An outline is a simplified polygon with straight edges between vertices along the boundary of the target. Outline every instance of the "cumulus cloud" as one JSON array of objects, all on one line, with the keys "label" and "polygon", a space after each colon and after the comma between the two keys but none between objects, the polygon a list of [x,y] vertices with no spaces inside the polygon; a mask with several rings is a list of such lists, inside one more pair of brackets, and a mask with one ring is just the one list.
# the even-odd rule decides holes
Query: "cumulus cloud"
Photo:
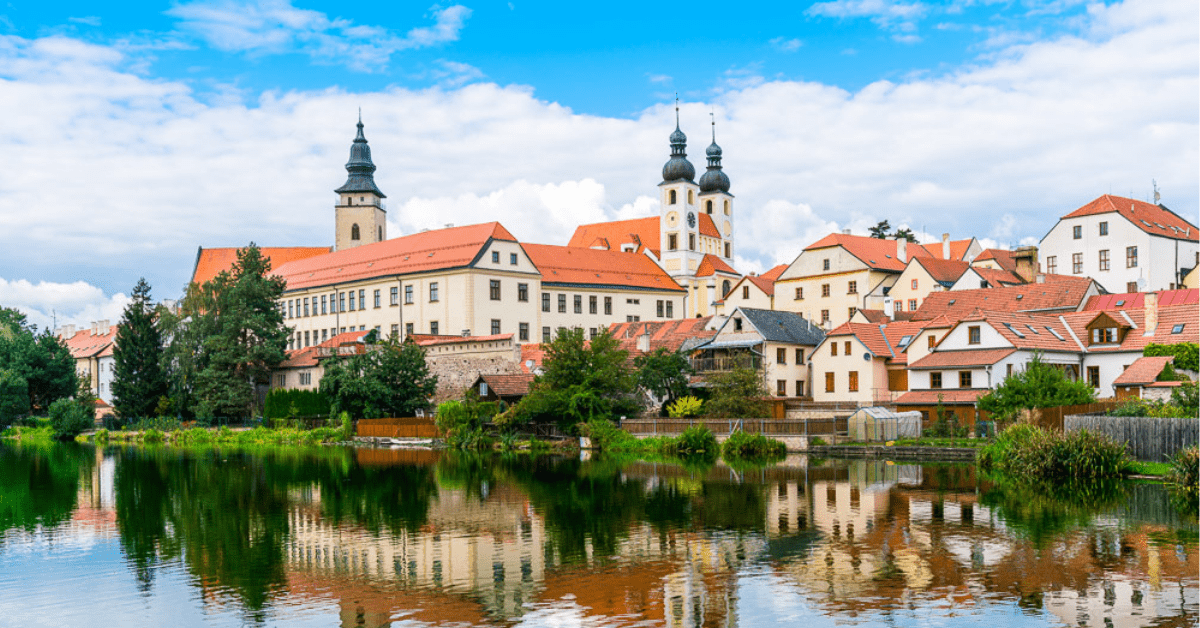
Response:
[{"label": "cumulus cloud", "polygon": [[368,70],[385,66],[393,53],[403,50],[433,46],[457,40],[472,10],[459,4],[445,8],[433,7],[430,11],[434,25],[414,28],[400,36],[383,27],[356,24],[342,18],[331,18],[322,12],[297,8],[288,0],[259,0],[247,2],[232,0],[202,0],[175,6],[165,13],[179,19],[179,28],[200,38],[219,50],[257,54],[273,54],[300,51],[319,61],[346,64],[353,69]]},{"label": "cumulus cloud", "polygon": [[793,38],[778,37],[770,40],[770,44],[776,49],[783,52],[794,52],[800,49],[803,44],[801,40]]},{"label": "cumulus cloud", "polygon": [[108,297],[99,287],[80,281],[69,283],[59,283],[40,281],[35,284],[27,280],[10,281],[0,276],[0,307],[14,307],[26,315],[30,323],[41,329],[52,329],[56,322],[58,326],[73,324],[80,327],[90,325],[93,321],[107,320],[112,324],[117,324],[130,300],[123,292]]},{"label": "cumulus cloud", "polygon": [[852,18],[867,18],[884,29],[907,32],[916,30],[917,22],[930,12],[930,6],[920,2],[902,2],[891,0],[834,0],[827,2],[819,2],[811,5],[807,12],[811,16],[829,17],[845,19]]},{"label": "cumulus cloud", "polygon": [[[0,272],[9,281],[87,283],[108,294],[126,291],[144,273],[160,297],[173,297],[190,275],[197,246],[328,245],[332,237],[334,190],[342,181],[357,110],[361,105],[381,187],[387,195],[391,235],[454,223],[499,220],[526,242],[565,243],[576,224],[657,214],[658,185],[674,120],[673,104],[650,107],[628,119],[586,115],[538,98],[529,87],[476,82],[456,87],[351,93],[337,89],[268,93],[252,102],[199,100],[185,83],[144,76],[128,69],[140,59],[128,50],[61,37],[33,39],[0,36],[0,115],[7,121],[0,139]],[[692,161],[702,172],[713,107],[735,199],[736,256],[749,270],[791,261],[803,247],[831,231],[847,227],[861,233],[881,219],[955,237],[986,236],[1010,247],[1042,237],[1058,217],[1108,191],[1146,198],[1156,177],[1166,205],[1195,220],[1200,184],[1200,69],[1196,4],[1164,1],[1092,7],[1078,35],[1013,45],[954,73],[873,83],[854,92],[815,82],[765,80],[748,70],[735,71],[706,102],[684,102],[680,113]]]}]

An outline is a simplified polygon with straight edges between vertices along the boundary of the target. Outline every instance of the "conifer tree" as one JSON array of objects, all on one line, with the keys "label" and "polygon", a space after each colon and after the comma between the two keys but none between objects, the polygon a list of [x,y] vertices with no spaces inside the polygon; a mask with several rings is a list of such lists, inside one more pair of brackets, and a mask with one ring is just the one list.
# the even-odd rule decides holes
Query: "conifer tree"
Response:
[{"label": "conifer tree", "polygon": [[168,382],[162,367],[163,344],[150,297],[151,286],[142,278],[133,289],[132,300],[126,308],[117,330],[113,352],[115,361],[112,388],[115,409],[118,415],[124,418],[148,417],[154,414],[160,398],[167,394]]}]

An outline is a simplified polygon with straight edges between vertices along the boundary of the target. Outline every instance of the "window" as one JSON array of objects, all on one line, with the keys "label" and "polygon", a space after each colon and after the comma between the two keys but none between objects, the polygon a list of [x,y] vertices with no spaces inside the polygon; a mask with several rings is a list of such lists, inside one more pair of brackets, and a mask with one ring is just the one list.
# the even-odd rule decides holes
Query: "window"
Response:
[{"label": "window", "polygon": [[550,294],[546,293],[542,293],[542,312],[551,312],[551,299]]},{"label": "window", "polygon": [[857,294],[857,281],[848,281],[848,287],[847,294]]},{"label": "window", "polygon": [[749,299],[750,293],[748,284],[747,286],[743,286],[742,294],[742,298],[745,299]]},{"label": "window", "polygon": [[501,284],[500,280],[489,280],[489,294],[490,300],[497,301],[501,300]]},{"label": "window", "polygon": [[908,307],[909,311],[916,311],[917,309],[917,299],[909,299],[908,303]]},{"label": "window", "polygon": [[1073,239],[1077,240],[1082,238],[1082,226],[1078,225],[1073,227]]},{"label": "window", "polygon": [[501,332],[501,321],[498,319],[491,319],[490,323],[491,331],[490,330],[491,335],[499,335]]},{"label": "window", "polygon": [[825,372],[825,392],[830,393],[835,392],[834,373],[832,372]]},{"label": "window", "polygon": [[356,293],[352,289],[349,293],[349,311],[356,311]]},{"label": "window", "polygon": [[439,287],[437,282],[431,282],[429,285],[429,302],[439,302]]},{"label": "window", "polygon": [[414,323],[405,323],[405,335],[412,335],[414,332]]},{"label": "window", "polygon": [[731,244],[727,242],[725,243],[724,244],[724,257],[729,258],[731,258]]},{"label": "window", "polygon": [[518,283],[518,301],[523,302],[528,302],[528,284],[522,283]]},{"label": "window", "polygon": [[830,318],[830,314],[829,310],[825,309],[826,310],[821,310],[821,323],[829,323],[831,319]]},{"label": "window", "polygon": [[574,313],[579,314],[583,313],[582,299],[582,295],[575,294],[573,297]]},{"label": "window", "polygon": [[391,337],[395,337],[398,336],[399,332],[399,324],[392,324],[390,329]]},{"label": "window", "polygon": [[373,295],[374,308],[381,308],[381,290],[375,288]]},{"label": "window", "polygon": [[309,316],[309,300],[306,296],[303,300],[303,308],[304,316],[307,317]]},{"label": "window", "polygon": [[787,380],[777,380],[777,384],[776,395],[781,397],[786,396],[787,392]]},{"label": "window", "polygon": [[1087,378],[1090,385],[1094,388],[1100,388],[1100,370],[1098,366],[1087,366]]},{"label": "window", "polygon": [[895,311],[899,312],[904,310],[904,304],[903,300],[899,300],[895,301],[894,306]]},{"label": "window", "polygon": [[844,341],[844,355],[851,355],[852,345],[851,341]]},{"label": "window", "polygon": [[713,212],[713,207],[712,200],[706,200],[705,205],[705,209],[707,214],[712,214]]},{"label": "window", "polygon": [[730,203],[727,199],[726,201],[725,199],[723,208],[724,210],[724,214],[726,215],[730,215]]},{"label": "window", "polygon": [[1134,268],[1138,266],[1138,252],[1136,246],[1130,246],[1126,248],[1126,262],[1127,268]]},{"label": "window", "polygon": [[688,192],[688,204],[693,204],[695,203],[694,196],[694,191],[689,189]]},{"label": "window", "polygon": [[330,331],[326,329],[322,329],[321,332],[321,341],[323,342],[327,340],[328,338],[328,331]]},{"label": "window", "polygon": [[1073,274],[1081,274],[1083,270],[1083,253],[1073,253],[1072,256],[1072,270]]},{"label": "window", "polygon": [[547,343],[551,342],[551,328],[548,326],[544,326],[542,329],[542,342]]},{"label": "window", "polygon": [[1092,344],[1116,343],[1116,328],[1097,328],[1092,330]]},{"label": "window", "polygon": [[598,333],[598,329],[596,327],[593,327],[589,328],[589,339],[594,339],[597,337]]},{"label": "window", "polygon": [[823,258],[823,270],[828,271],[831,267],[829,258],[825,258],[824,260]]},{"label": "window", "polygon": [[360,289],[358,292],[359,306],[360,310],[364,310],[367,308],[365,294],[365,289]]},{"label": "window", "polygon": [[918,289],[918,279],[915,278],[911,280],[911,289],[916,290]]},{"label": "window", "polygon": [[673,251],[678,249],[678,241],[677,234],[673,233],[668,234],[668,250]]},{"label": "window", "polygon": [[390,305],[395,306],[399,304],[399,287],[390,287]]},{"label": "window", "polygon": [[673,301],[667,299],[666,304],[666,318],[673,318]]},{"label": "window", "polygon": [[327,314],[328,310],[327,309],[327,295],[322,295],[321,298],[320,312],[322,315]]},{"label": "window", "polygon": [[937,339],[936,336],[931,334],[928,338],[928,349],[934,349],[937,343]]},{"label": "window", "polygon": [[798,287],[796,288],[795,289],[795,300],[802,300],[803,298],[803,289],[802,287]]},{"label": "window", "polygon": [[981,344],[981,333],[980,326],[968,326],[968,343],[973,345],[977,344]]},{"label": "window", "polygon": [[303,346],[306,347],[310,346],[310,334],[309,330],[304,332],[304,337]]},{"label": "window", "polygon": [[439,328],[438,321],[430,321],[430,334],[435,335],[439,335]]},{"label": "window", "polygon": [[695,234],[688,233],[689,246],[689,250],[694,251],[696,250],[696,239]]},{"label": "window", "polygon": [[612,297],[604,297],[604,315],[612,315]]},{"label": "window", "polygon": [[668,200],[668,204],[672,205],[677,204],[677,190],[670,190],[668,194],[669,199]]},{"label": "window", "polygon": [[1108,271],[1110,262],[1109,255],[1109,250],[1105,249],[1099,251],[1099,271]]},{"label": "window", "polygon": [[822,284],[821,289],[821,297],[829,297],[831,292],[830,288],[830,284]]},{"label": "window", "polygon": [[743,329],[743,322],[741,318],[735,318],[733,322],[734,322],[734,332],[741,332]]},{"label": "window", "polygon": [[343,312],[347,311],[346,304],[346,293],[339,293],[338,298],[339,296],[339,302],[338,307],[339,311]]},{"label": "window", "polygon": [[1126,292],[1131,293],[1135,293],[1139,291],[1138,289],[1137,282],[1133,281],[1134,282],[1127,282],[1126,288]]},{"label": "window", "polygon": [[491,254],[492,263],[499,264],[500,262],[500,252],[498,251],[493,251]]},{"label": "window", "polygon": [[838,356],[838,345],[836,341],[830,343],[830,356]]},{"label": "window", "polygon": [[565,294],[559,294],[557,301],[557,308],[559,313],[567,313],[567,302]]},{"label": "window", "polygon": [[1057,274],[1057,263],[1056,256],[1048,256],[1046,259],[1046,267],[1047,273],[1052,274]]},{"label": "window", "polygon": [[786,354],[787,353],[785,348],[777,348],[776,363],[780,365],[787,365]]},{"label": "window", "polygon": [[360,240],[360,230],[359,225],[356,223],[352,224],[351,231],[351,240],[356,241]]},{"label": "window", "polygon": [[1185,323],[1174,324],[1170,333],[1173,335],[1182,333],[1185,327]]},{"label": "window", "polygon": [[1108,235],[1108,221],[1103,221],[1099,223],[1099,235],[1104,236]]},{"label": "window", "polygon": [[903,335],[897,343],[897,346],[902,349],[907,347],[911,342],[914,336],[910,335]]},{"label": "window", "polygon": [[663,319],[665,312],[664,304],[663,300],[656,300],[656,316]]},{"label": "window", "polygon": [[848,374],[849,379],[848,382],[848,390],[851,392],[857,392],[859,388],[858,375],[858,371],[850,371]]},{"label": "window", "polygon": [[795,365],[804,365],[804,349],[797,348],[795,351]]},{"label": "window", "polygon": [[287,318],[294,318],[294,302],[289,299],[287,303],[288,307]]},{"label": "window", "polygon": [[515,253],[510,253],[509,260],[510,258],[510,265],[518,265],[518,255]]},{"label": "window", "polygon": [[959,371],[959,388],[972,388],[972,371]]},{"label": "window", "polygon": [[518,338],[519,342],[529,342],[529,324],[525,322],[519,323]]},{"label": "window", "polygon": [[598,297],[590,294],[589,299],[589,314],[593,314],[593,315],[598,313]]},{"label": "window", "polygon": [[627,322],[636,322],[640,321],[640,316],[632,315],[627,315]]},{"label": "window", "polygon": [[930,372],[930,389],[942,389],[942,372]]}]

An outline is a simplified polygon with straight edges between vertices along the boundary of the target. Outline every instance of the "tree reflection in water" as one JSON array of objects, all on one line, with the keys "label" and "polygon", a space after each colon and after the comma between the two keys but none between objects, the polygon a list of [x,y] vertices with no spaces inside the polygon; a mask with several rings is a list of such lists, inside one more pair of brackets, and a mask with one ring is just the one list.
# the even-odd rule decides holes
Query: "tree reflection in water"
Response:
[{"label": "tree reflection in water", "polygon": [[40,526],[45,529],[53,528],[68,520],[76,506],[80,480],[90,474],[95,462],[92,449],[72,443],[22,443],[0,446],[0,532],[16,528],[30,533]]}]

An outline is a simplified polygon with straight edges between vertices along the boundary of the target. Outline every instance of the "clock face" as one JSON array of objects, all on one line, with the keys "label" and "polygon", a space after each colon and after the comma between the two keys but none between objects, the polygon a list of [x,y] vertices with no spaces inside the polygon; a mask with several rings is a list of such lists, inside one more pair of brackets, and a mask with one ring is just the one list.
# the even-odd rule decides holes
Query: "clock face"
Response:
[{"label": "clock face", "polygon": [[687,215],[687,223],[689,227],[696,227],[696,218],[694,212],[689,212]]}]

